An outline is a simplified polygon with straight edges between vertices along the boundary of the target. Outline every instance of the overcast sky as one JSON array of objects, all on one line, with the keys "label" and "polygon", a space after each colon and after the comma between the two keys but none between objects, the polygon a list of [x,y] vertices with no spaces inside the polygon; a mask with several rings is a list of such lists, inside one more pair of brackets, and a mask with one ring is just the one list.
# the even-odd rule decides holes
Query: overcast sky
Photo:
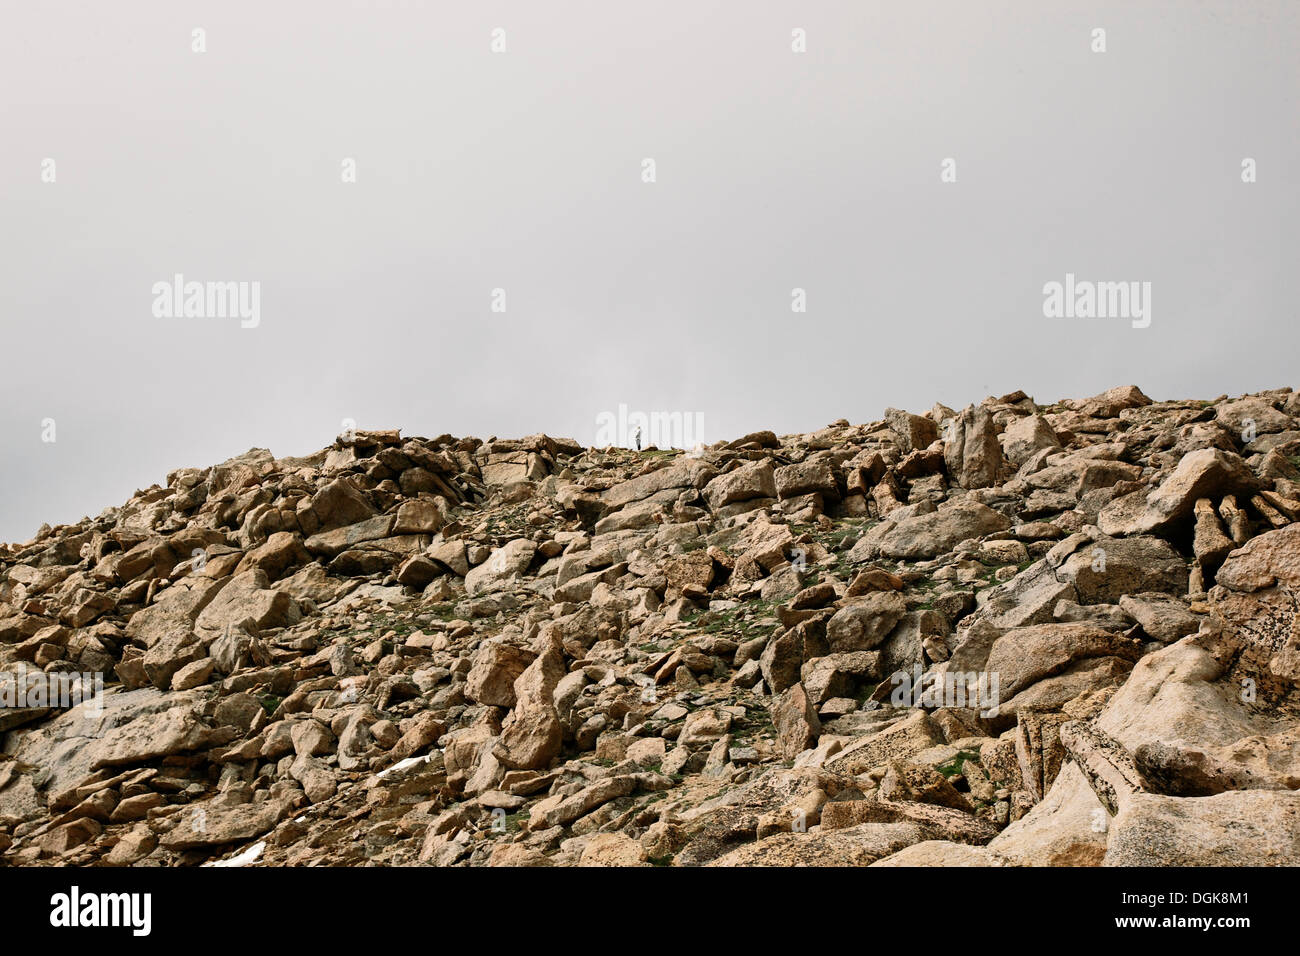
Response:
[{"label": "overcast sky", "polygon": [[[25,541],[41,526],[96,514],[182,466],[208,466],[255,446],[294,456],[328,445],[344,420],[413,433],[515,437],[542,431],[592,442],[599,413],[618,409],[702,412],[707,441],[768,427],[782,433],[879,418],[885,407],[959,406],[1021,387],[1044,403],[1135,382],[1155,398],[1203,397],[1297,384],[1297,215],[1300,211],[1300,3],[1277,3],[785,2],[244,2],[64,2],[6,3],[0,37],[0,314],[4,323],[0,540]],[[1043,285],[1078,279],[1151,282],[1151,321],[1045,318]],[[153,287],[179,273],[188,280],[260,282],[260,320],[156,317]],[[793,288],[806,289],[807,312],[791,312]],[[1242,183],[1244,158],[1256,160],[1257,182]],[[944,159],[956,160],[956,182],[940,181]],[[505,289],[506,312],[492,312],[493,289]],[[793,30],[805,30],[807,53],[793,52]],[[492,52],[493,29],[504,29],[505,52]],[[43,420],[55,420],[55,442],[43,442]]]}]

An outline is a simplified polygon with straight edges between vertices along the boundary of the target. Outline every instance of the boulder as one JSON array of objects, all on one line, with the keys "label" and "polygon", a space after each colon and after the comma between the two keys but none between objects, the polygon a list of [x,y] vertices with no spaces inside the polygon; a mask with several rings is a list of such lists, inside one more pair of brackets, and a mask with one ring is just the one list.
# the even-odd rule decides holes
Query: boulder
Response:
[{"label": "boulder", "polygon": [[1205,448],[1184,455],[1174,470],[1156,489],[1149,492],[1139,491],[1117,498],[1102,508],[1098,516],[1098,526],[1106,535],[1137,535],[1162,530],[1191,518],[1197,500],[1207,497],[1219,498],[1226,494],[1251,493],[1258,488],[1258,481],[1248,465],[1236,454],[1215,448]]},{"label": "boulder", "polygon": [[915,560],[933,557],[953,549],[959,542],[1007,530],[1012,526],[1011,520],[999,512],[977,501],[964,497],[947,503],[932,513],[916,515],[897,521],[885,521],[871,529],[849,552],[849,561],[865,561],[877,556]]}]

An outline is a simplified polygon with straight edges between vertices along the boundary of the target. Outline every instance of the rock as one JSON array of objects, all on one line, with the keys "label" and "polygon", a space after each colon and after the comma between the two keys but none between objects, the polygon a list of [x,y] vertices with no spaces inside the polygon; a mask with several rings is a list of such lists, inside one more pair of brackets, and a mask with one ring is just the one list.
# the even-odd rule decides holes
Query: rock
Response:
[{"label": "rock", "polygon": [[1047,419],[1040,415],[1035,414],[1020,418],[1008,425],[1002,435],[1000,440],[1003,453],[1014,466],[1019,467],[1039,452],[1059,448],[1059,439]]},{"label": "rock", "polygon": [[349,480],[340,478],[326,484],[313,496],[309,509],[314,518],[316,526],[312,533],[327,531],[355,524],[373,516],[376,510]]},{"label": "rock", "polygon": [[1198,499],[1254,491],[1259,484],[1248,465],[1236,454],[1211,447],[1192,452],[1182,457],[1174,471],[1155,490],[1148,493],[1138,492],[1116,499],[1101,509],[1097,522],[1103,533],[1114,536],[1135,535],[1161,530],[1190,518]]},{"label": "rock", "polygon": [[831,500],[838,500],[840,496],[835,476],[828,461],[821,459],[810,459],[803,462],[784,466],[775,470],[775,494],[784,501],[802,496],[817,494]]},{"label": "rock", "polygon": [[1002,463],[1002,451],[996,422],[991,413],[984,407],[969,406],[950,422],[944,438],[945,461],[950,479],[963,488],[973,489],[989,487],[997,483]]},{"label": "rock", "polygon": [[392,531],[393,535],[422,534],[433,534],[438,532],[446,522],[446,517],[435,501],[425,498],[405,501],[399,506],[395,516]]},{"label": "rock", "polygon": [[468,574],[469,566],[464,542],[456,540],[443,542],[429,546],[427,554],[429,558],[459,577],[464,577]]},{"label": "rock", "polygon": [[[27,543],[0,545],[0,664],[0,730],[0,864],[357,866],[606,865],[1057,865],[1289,862],[1300,777],[1300,722],[1291,699],[1300,683],[1299,395],[1282,388],[1234,400],[1153,402],[1132,386],[1042,409],[1020,391],[956,412],[946,407],[786,436],[762,431],[688,452],[587,447],[552,436],[402,438],[398,430],[350,433],[314,455],[280,459],[260,448],[210,468],[182,468],[94,518],[44,527]],[[103,675],[103,694],[85,701],[81,674]]]},{"label": "rock", "polygon": [[1135,596],[1121,595],[1119,607],[1142,626],[1143,631],[1152,639],[1168,644],[1197,631],[1203,618],[1190,612],[1182,602],[1162,594],[1145,595],[1141,594]]},{"label": "rock", "polygon": [[889,426],[900,438],[902,451],[906,452],[925,449],[939,438],[938,426],[932,418],[916,415],[895,408],[886,408],[885,419]]},{"label": "rock", "polygon": [[1142,780],[1134,764],[1132,757],[1120,743],[1099,728],[1086,722],[1068,721],[1060,726],[1060,740],[1082,772],[1103,806],[1112,816],[1120,812],[1121,807],[1142,789]]},{"label": "rock", "polygon": [[537,545],[528,539],[518,538],[493,551],[486,561],[470,570],[465,577],[465,589],[467,595],[474,596],[497,588],[526,571],[536,552]]},{"label": "rock", "polygon": [[568,824],[610,801],[634,792],[637,786],[637,780],[629,774],[604,779],[585,787],[572,796],[560,800],[552,807],[547,807],[545,800],[535,806],[529,821],[529,830],[535,830]]},{"label": "rock", "polygon": [[1241,548],[1231,552],[1219,570],[1216,580],[1222,585],[1240,591],[1254,592],[1280,584],[1290,588],[1300,588],[1300,522],[1281,529],[1267,532],[1252,539]]},{"label": "rock", "polygon": [[255,569],[263,571],[269,581],[279,580],[289,568],[306,563],[310,560],[310,555],[304,547],[301,535],[292,532],[280,531],[270,535],[265,542],[245,554],[235,569],[236,576],[246,571]]},{"label": "rock", "polygon": [[1104,866],[1294,866],[1300,863],[1300,793],[1247,790],[1196,798],[1184,798],[1153,794],[1138,794],[1129,800],[1111,824]]},{"label": "rock", "polygon": [[860,826],[815,834],[782,833],[733,850],[706,865],[720,867],[753,866],[797,867],[810,866],[858,867],[868,865],[923,838],[921,828],[906,823],[886,824],[868,823]]},{"label": "rock", "polygon": [[933,768],[902,760],[893,760],[888,764],[888,768],[880,783],[878,792],[881,800],[923,803],[946,807],[970,813],[974,809],[969,800],[953,786],[945,776]]},{"label": "rock", "polygon": [[988,673],[997,675],[1002,696],[1007,699],[1039,680],[1059,674],[1072,664],[1085,658],[1114,657],[1136,661],[1142,652],[1138,642],[1112,632],[1087,625],[1066,623],[1037,625],[1012,629],[996,640],[989,654],[985,669]]},{"label": "rock", "polygon": [[158,844],[157,837],[147,826],[138,825],[124,834],[105,858],[105,863],[110,866],[129,866],[152,853]]},{"label": "rock", "polygon": [[980,845],[988,843],[999,832],[993,825],[966,812],[936,805],[892,801],[883,799],[852,800],[828,803],[822,809],[822,830],[836,830],[863,824],[913,824],[919,829],[924,840],[943,840]]},{"label": "rock", "polygon": [[126,636],[150,648],[165,638],[173,637],[177,631],[190,631],[199,615],[226,584],[226,580],[213,580],[193,576],[181,580],[159,594],[153,604],[138,611],[132,615],[126,626]]},{"label": "rock", "polygon": [[678,740],[680,746],[692,747],[715,742],[729,731],[732,719],[726,712],[712,709],[706,709],[693,712],[683,724]]},{"label": "rock", "polygon": [[469,699],[490,705],[511,708],[516,705],[515,682],[538,656],[531,651],[501,642],[491,642],[481,647],[466,678],[465,694]]},{"label": "rock", "polygon": [[916,710],[885,729],[864,735],[849,743],[825,764],[827,771],[852,776],[886,765],[891,759],[903,759],[911,757],[941,742],[940,733],[924,710]]},{"label": "rock", "polygon": [[876,556],[911,559],[930,558],[952,549],[961,541],[1007,530],[1012,524],[1008,518],[991,508],[967,497],[945,504],[933,513],[914,516],[895,522],[884,522],[874,528],[855,545],[849,554],[850,561],[864,561]]},{"label": "rock", "polygon": [[861,600],[843,607],[831,617],[826,626],[827,642],[832,653],[873,650],[880,645],[906,613],[906,602],[898,593],[890,591],[869,593]]},{"label": "rock", "polygon": [[735,470],[715,477],[704,487],[704,495],[711,509],[715,511],[726,505],[758,498],[774,498],[777,493],[773,467],[770,461],[764,459],[746,464]]},{"label": "rock", "polygon": [[227,629],[250,621],[260,630],[284,626],[295,623],[302,618],[297,602],[285,592],[270,589],[267,574],[258,568],[236,575],[208,604],[195,620],[195,631],[206,638],[214,639]]},{"label": "rock", "polygon": [[103,830],[101,824],[92,819],[82,818],[51,829],[41,836],[39,845],[43,855],[58,856],[65,854],[99,836]]},{"label": "rock", "polygon": [[336,746],[335,738],[328,728],[315,720],[309,719],[296,722],[291,730],[291,738],[295,754],[302,756],[316,756],[333,753]]},{"label": "rock", "polygon": [[179,691],[187,690],[207,683],[214,670],[214,660],[210,657],[205,657],[185,665],[175,672],[171,680],[171,689]]},{"label": "rock", "polygon": [[602,493],[601,498],[607,508],[619,508],[633,502],[640,501],[664,490],[702,489],[717,475],[716,469],[704,462],[690,458],[681,458],[667,466],[618,484]]},{"label": "rock", "polygon": [[305,540],[304,547],[312,554],[329,558],[333,558],[361,545],[389,537],[392,532],[394,518],[390,514],[373,517],[351,524],[313,535]]},{"label": "rock", "polygon": [[1131,761],[1136,771],[1136,783],[1130,789],[1139,789],[1176,796],[1209,796],[1231,790],[1252,789],[1284,789],[1290,781],[1270,779],[1270,775],[1260,773],[1247,766],[1228,762],[1210,753],[1156,742],[1141,744],[1134,752]]},{"label": "rock", "polygon": [[927,840],[913,845],[869,865],[875,867],[972,867],[1001,866],[1005,863],[987,848],[939,840]]},{"label": "rock", "polygon": [[665,586],[665,594],[671,596],[679,596],[684,589],[693,586],[707,591],[712,589],[718,569],[717,563],[709,553],[701,550],[688,553],[682,557],[670,561],[664,566]]},{"label": "rock", "polygon": [[850,583],[846,594],[848,598],[868,593],[872,591],[899,591],[903,589],[904,583],[900,577],[882,569],[873,567],[864,569],[857,574]]},{"label": "rock", "polygon": [[1187,593],[1189,574],[1186,560],[1164,539],[1152,535],[1128,538],[1099,538],[1069,557],[1056,572],[1056,579],[1072,585],[1080,602],[1087,604],[1118,602],[1124,595],[1149,592],[1183,595]]},{"label": "rock", "polygon": [[497,750],[498,758],[505,767],[522,770],[544,769],[559,753],[563,737],[563,729],[553,702],[553,694],[557,684],[564,675],[564,653],[559,641],[553,638],[546,642],[540,653],[515,681],[513,686],[517,703],[507,720],[503,723],[500,746]]},{"label": "rock", "polygon": [[849,652],[831,654],[806,661],[801,669],[802,682],[809,698],[815,705],[822,705],[832,698],[852,696],[859,683],[866,682],[873,683],[879,681],[883,675],[880,652]]},{"label": "rock", "polygon": [[1124,410],[1149,406],[1153,402],[1136,386],[1129,386],[1118,386],[1091,398],[1075,404],[1080,413],[1087,416],[1099,418],[1117,418]]},{"label": "rock", "polygon": [[161,838],[161,846],[173,850],[185,850],[199,847],[216,846],[252,839],[268,832],[292,810],[288,803],[269,801],[256,804],[222,805],[209,801],[190,808],[179,815],[179,824]]},{"label": "rock", "polygon": [[1224,533],[1217,514],[1210,499],[1201,497],[1194,505],[1195,523],[1193,550],[1197,560],[1202,568],[1212,573],[1221,565],[1224,559],[1235,546],[1233,540]]},{"label": "rock", "polygon": [[1246,442],[1243,436],[1249,432],[1256,434],[1266,434],[1284,431],[1292,427],[1290,417],[1259,398],[1244,398],[1236,401],[1227,402],[1217,406],[1216,410],[1215,421],[1232,432]]},{"label": "rock", "polygon": [[420,554],[415,554],[406,559],[396,568],[395,575],[400,584],[420,589],[424,588],[442,573],[440,566],[430,558]]},{"label": "rock", "polygon": [[622,833],[598,833],[593,836],[582,851],[579,862],[579,866],[647,866],[648,854],[640,843]]},{"label": "rock", "polygon": [[797,683],[783,692],[771,709],[772,722],[775,728],[780,751],[786,759],[792,759],[803,751],[815,745],[821,730],[820,720],[802,684]]}]

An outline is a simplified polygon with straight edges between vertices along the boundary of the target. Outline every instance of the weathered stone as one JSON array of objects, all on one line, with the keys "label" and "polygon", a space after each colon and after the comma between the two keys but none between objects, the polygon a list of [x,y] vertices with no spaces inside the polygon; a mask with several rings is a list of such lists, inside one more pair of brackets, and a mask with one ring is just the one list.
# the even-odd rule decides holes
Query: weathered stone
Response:
[{"label": "weathered stone", "polygon": [[1171,474],[1153,492],[1138,492],[1119,498],[1102,508],[1098,518],[1098,526],[1106,535],[1136,535],[1164,529],[1191,517],[1197,500],[1232,493],[1250,492],[1258,487],[1258,482],[1248,465],[1236,454],[1218,449],[1209,448],[1192,452],[1184,456]]},{"label": "weathered stone", "polygon": [[772,708],[772,719],[777,735],[780,751],[785,758],[791,759],[815,744],[821,728],[817,713],[802,684],[795,684],[782,693]]}]

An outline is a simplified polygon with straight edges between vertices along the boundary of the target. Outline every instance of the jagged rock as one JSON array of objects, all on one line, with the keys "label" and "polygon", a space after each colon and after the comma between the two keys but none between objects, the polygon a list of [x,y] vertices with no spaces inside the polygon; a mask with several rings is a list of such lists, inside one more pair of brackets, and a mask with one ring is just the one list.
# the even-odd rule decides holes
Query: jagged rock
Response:
[{"label": "jagged rock", "polygon": [[213,581],[200,575],[183,579],[159,594],[154,604],[135,613],[126,625],[126,636],[141,643],[148,648],[178,631],[190,631],[199,615],[227,583],[226,579]]},{"label": "jagged rock", "polygon": [[489,591],[503,584],[523,572],[531,563],[536,552],[536,544],[528,539],[517,538],[491,553],[487,560],[470,570],[465,577],[466,595],[473,596]]},{"label": "jagged rock", "polygon": [[621,833],[601,833],[593,836],[582,851],[579,861],[579,866],[647,866],[648,853],[637,841]]},{"label": "jagged rock", "polygon": [[1258,482],[1248,465],[1236,453],[1210,448],[1194,451],[1182,457],[1173,472],[1153,492],[1138,491],[1116,499],[1102,508],[1098,518],[1098,524],[1104,534],[1116,536],[1136,535],[1164,529],[1191,516],[1198,499],[1252,491],[1258,487]]},{"label": "jagged rock", "polygon": [[480,649],[466,678],[465,696],[472,700],[491,705],[512,708],[516,703],[515,682],[538,656],[530,650],[499,642],[487,643]]},{"label": "jagged rock", "polygon": [[838,610],[828,621],[826,627],[827,643],[832,653],[839,653],[871,650],[877,647],[889,634],[906,613],[906,602],[895,592],[872,592],[863,598]]},{"label": "jagged rock", "polygon": [[1017,468],[1041,451],[1059,449],[1059,439],[1047,419],[1040,415],[1035,414],[1023,417],[1008,425],[1000,439],[1003,452],[1008,460]]},{"label": "jagged rock", "polygon": [[1122,745],[1099,728],[1086,722],[1067,721],[1059,727],[1060,740],[1082,772],[1103,806],[1113,816],[1120,812],[1121,807],[1142,789],[1142,780],[1134,764],[1132,757]]},{"label": "jagged rock", "polygon": [[1072,585],[1079,601],[1085,604],[1117,603],[1123,595],[1147,592],[1160,592],[1182,596],[1187,593],[1189,572],[1186,560],[1163,538],[1152,536],[1126,538],[1099,537],[1069,557],[1056,571],[1056,579]]},{"label": "jagged rock", "polygon": [[797,683],[784,691],[772,707],[772,720],[776,731],[779,748],[784,757],[791,759],[815,744],[821,728],[817,713],[802,684]]},{"label": "jagged rock", "polygon": [[996,484],[1002,466],[1002,452],[997,424],[991,413],[983,406],[969,406],[950,422],[944,438],[944,448],[947,470],[951,479],[963,488],[971,489],[986,488]]},{"label": "jagged rock", "polygon": [[997,829],[991,824],[964,811],[926,803],[899,802],[882,798],[876,799],[849,800],[829,803],[822,808],[822,829],[832,831],[870,823],[911,824],[917,827],[925,840],[942,840],[979,845],[986,844],[997,835]]},{"label": "jagged rock", "polygon": [[1142,652],[1138,642],[1112,632],[1082,624],[1054,623],[1012,629],[995,640],[984,670],[998,676],[1002,695],[1010,697],[1040,680],[1060,673],[1079,660],[1100,657],[1115,657],[1136,661]]},{"label": "jagged rock", "polygon": [[941,742],[941,734],[924,710],[915,710],[889,727],[863,736],[845,745],[841,751],[825,763],[826,770],[851,776],[888,764],[888,760],[909,758]]},{"label": "jagged rock", "polygon": [[991,853],[988,848],[939,840],[927,840],[913,845],[869,865],[875,867],[972,867],[1002,866],[1006,863],[995,854]]},{"label": "jagged rock", "polygon": [[1273,780],[1247,766],[1230,763],[1204,751],[1173,746],[1159,742],[1141,744],[1134,752],[1132,762],[1145,790],[1176,796],[1209,796],[1231,790],[1254,789],[1282,789],[1289,781]]},{"label": "jagged rock", "polygon": [[349,480],[340,478],[326,484],[313,496],[307,510],[315,521],[311,534],[329,531],[358,523],[374,515],[375,509]]},{"label": "jagged rock", "polygon": [[1290,588],[1300,588],[1300,522],[1278,530],[1267,532],[1252,539],[1241,548],[1232,552],[1219,570],[1216,580],[1224,586],[1241,591],[1257,591],[1280,584]]},{"label": "jagged rock", "polygon": [[1162,643],[1168,644],[1197,631],[1203,618],[1189,611],[1184,603],[1166,595],[1156,594],[1141,594],[1133,596],[1121,595],[1118,606],[1134,620],[1138,622],[1147,636]]},{"label": "jagged rock", "polygon": [[287,593],[270,589],[267,574],[258,568],[236,576],[214,596],[195,620],[195,631],[205,638],[214,639],[228,628],[251,621],[258,630],[289,625],[301,619],[301,612],[296,602]]},{"label": "jagged rock", "polygon": [[546,767],[559,752],[562,743],[563,729],[553,702],[553,695],[557,684],[564,675],[564,653],[558,639],[548,639],[536,658],[515,681],[513,687],[517,702],[507,721],[503,722],[501,740],[497,755],[502,764],[513,769],[534,770]]},{"label": "jagged rock", "polygon": [[939,438],[938,424],[931,418],[912,414],[899,409],[887,408],[885,412],[885,420],[889,426],[899,437],[903,452],[925,449]]},{"label": "jagged rock", "polygon": [[931,767],[919,765],[910,761],[891,760],[878,788],[881,800],[923,803],[946,807],[968,813],[974,810],[968,799],[954,787],[945,776]]},{"label": "jagged rock", "polygon": [[858,683],[874,683],[882,677],[881,655],[877,652],[862,651],[858,652],[835,653],[805,661],[801,669],[801,680],[807,694],[814,704],[821,705],[833,698],[852,697]]},{"label": "jagged rock", "polygon": [[1062,715],[1021,708],[1017,713],[1018,722],[1016,727],[1015,748],[1024,788],[1034,801],[1040,801],[1050,788],[1059,772],[1065,752],[1059,731],[1065,719]]},{"label": "jagged rock", "polygon": [[702,489],[717,475],[716,470],[705,462],[690,458],[675,460],[669,465],[619,484],[605,491],[601,497],[606,508],[618,508],[665,490]]},{"label": "jagged rock", "polygon": [[837,500],[839,496],[838,487],[830,463],[822,459],[810,459],[806,461],[781,467],[775,470],[775,481],[776,495],[784,500],[815,494]]},{"label": "jagged rock", "polygon": [[1223,560],[1235,547],[1234,541],[1224,532],[1218,516],[1209,498],[1200,498],[1194,505],[1195,524],[1193,550],[1198,562],[1203,569],[1213,572],[1222,564]]},{"label": "jagged rock", "polygon": [[758,498],[774,498],[778,494],[772,463],[765,459],[746,464],[736,469],[713,478],[705,487],[703,493],[711,509],[715,511],[726,505]]}]

